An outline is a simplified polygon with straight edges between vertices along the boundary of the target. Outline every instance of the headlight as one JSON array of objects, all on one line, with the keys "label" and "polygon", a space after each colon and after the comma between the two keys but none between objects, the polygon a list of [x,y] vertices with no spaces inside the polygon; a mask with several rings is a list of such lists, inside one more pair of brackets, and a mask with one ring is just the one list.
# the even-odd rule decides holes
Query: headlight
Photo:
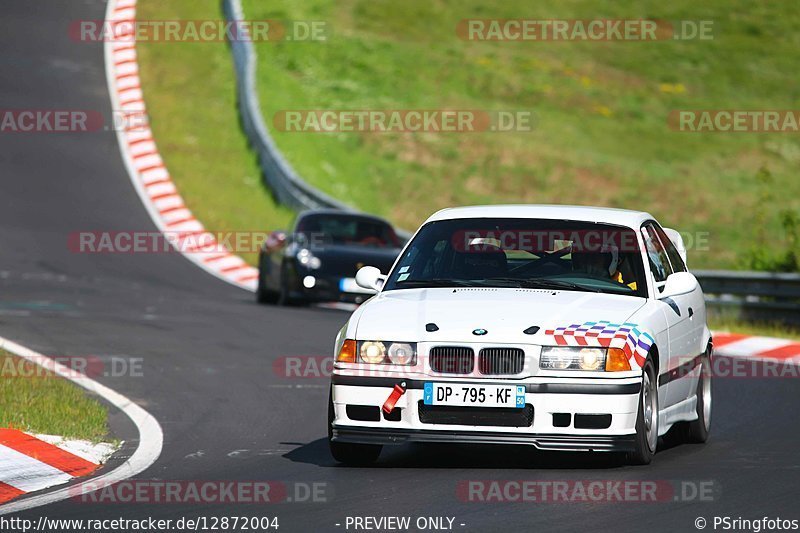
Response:
[{"label": "headlight", "polygon": [[416,358],[416,343],[408,343],[385,341],[359,341],[358,353],[360,361],[371,364],[414,365]]},{"label": "headlight", "polygon": [[367,341],[362,343],[359,351],[360,357],[364,362],[374,364],[382,363],[384,361],[386,354],[386,349],[384,343],[377,341]]},{"label": "headlight", "polygon": [[305,248],[303,248],[298,251],[296,256],[300,264],[307,267],[311,269],[318,269],[321,265],[321,261],[318,257],[314,256],[312,252]]},{"label": "headlight", "polygon": [[574,370],[597,371],[605,370],[606,355],[607,351],[605,348],[573,347],[543,347],[540,359],[540,368],[554,370]]},{"label": "headlight", "polygon": [[389,348],[388,353],[389,358],[392,364],[403,365],[410,364],[413,362],[415,355],[415,351],[411,344],[405,343],[392,343]]}]

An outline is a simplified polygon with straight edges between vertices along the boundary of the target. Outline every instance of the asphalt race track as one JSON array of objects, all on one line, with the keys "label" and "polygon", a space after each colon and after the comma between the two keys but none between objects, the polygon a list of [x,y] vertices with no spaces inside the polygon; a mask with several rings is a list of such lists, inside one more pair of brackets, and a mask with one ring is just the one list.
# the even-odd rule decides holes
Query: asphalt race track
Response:
[{"label": "asphalt race track", "polygon": [[[650,467],[629,467],[614,458],[567,454],[547,454],[524,448],[445,446],[405,446],[386,451],[375,468],[339,467],[328,454],[326,435],[327,379],[286,379],[273,372],[272,361],[283,356],[329,355],[335,334],[347,318],[346,312],[317,308],[303,309],[257,306],[251,294],[216,279],[176,254],[77,254],[67,250],[68,233],[85,230],[155,230],[123,169],[114,132],[61,134],[3,134],[0,143],[0,334],[45,354],[119,356],[143,359],[143,377],[101,378],[101,382],[138,402],[157,418],[166,434],[162,456],[140,479],[196,481],[211,480],[325,483],[326,502],[259,505],[135,504],[95,504],[66,501],[24,512],[21,516],[71,518],[171,518],[207,516],[278,516],[282,531],[344,531],[347,516],[453,517],[455,531],[540,531],[590,529],[626,531],[694,531],[696,517],[800,518],[796,497],[800,484],[800,427],[797,423],[798,387],[794,379],[716,379],[712,437],[707,445],[665,446]],[[3,3],[4,30],[0,35],[0,101],[5,109],[94,109],[111,115],[104,74],[102,45],[71,42],[66,27],[70,20],[104,18],[103,1],[12,0]],[[460,481],[487,480],[647,480],[713,482],[713,501],[636,503],[479,503],[462,501],[455,492]],[[119,415],[112,416],[112,426],[124,438],[130,438],[132,429]]]}]

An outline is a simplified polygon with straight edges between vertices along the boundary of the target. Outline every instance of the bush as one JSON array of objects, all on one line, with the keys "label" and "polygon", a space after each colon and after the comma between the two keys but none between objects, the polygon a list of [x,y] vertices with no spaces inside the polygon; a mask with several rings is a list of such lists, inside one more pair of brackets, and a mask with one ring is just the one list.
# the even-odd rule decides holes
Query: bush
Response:
[{"label": "bush", "polygon": [[[800,272],[800,216],[794,209],[781,209],[774,213],[772,208],[776,205],[774,181],[771,172],[763,166],[755,176],[759,190],[756,203],[753,210],[753,218],[755,241],[743,256],[742,260],[744,267],[752,270],[778,272]],[[777,216],[781,231],[776,232],[770,229],[773,214]],[[781,237],[776,241],[775,236]]]}]

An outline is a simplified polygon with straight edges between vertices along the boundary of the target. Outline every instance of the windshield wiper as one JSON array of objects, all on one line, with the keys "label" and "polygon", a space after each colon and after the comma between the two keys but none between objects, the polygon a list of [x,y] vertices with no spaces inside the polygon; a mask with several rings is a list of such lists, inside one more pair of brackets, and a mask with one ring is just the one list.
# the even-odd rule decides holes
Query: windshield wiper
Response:
[{"label": "windshield wiper", "polygon": [[441,287],[464,286],[472,286],[471,284],[463,280],[459,280],[440,278],[435,278],[431,279],[405,280],[396,282],[396,285],[408,286],[411,287],[424,287],[428,286],[433,287]]},{"label": "windshield wiper", "polygon": [[602,289],[587,286],[564,280],[550,279],[544,278],[524,279],[505,277],[498,278],[488,278],[484,282],[504,282],[513,283],[522,288],[562,289],[567,289],[599,293],[603,293]]}]

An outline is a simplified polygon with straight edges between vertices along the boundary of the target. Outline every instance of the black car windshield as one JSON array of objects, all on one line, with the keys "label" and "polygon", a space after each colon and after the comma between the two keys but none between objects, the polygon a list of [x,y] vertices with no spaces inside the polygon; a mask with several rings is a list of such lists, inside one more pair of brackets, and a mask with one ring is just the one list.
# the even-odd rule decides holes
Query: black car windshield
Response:
[{"label": "black car windshield", "polygon": [[438,220],[426,224],[409,244],[390,275],[384,290],[393,290],[432,287],[491,287],[534,288],[611,293],[647,297],[646,282],[637,234],[633,229],[613,225],[565,220],[490,218]]},{"label": "black car windshield", "polygon": [[306,215],[299,221],[295,232],[298,239],[305,241],[310,246],[318,245],[322,246],[332,244],[362,246],[382,248],[396,248],[401,245],[392,227],[388,224],[379,220],[346,213],[338,214],[318,214]]}]

